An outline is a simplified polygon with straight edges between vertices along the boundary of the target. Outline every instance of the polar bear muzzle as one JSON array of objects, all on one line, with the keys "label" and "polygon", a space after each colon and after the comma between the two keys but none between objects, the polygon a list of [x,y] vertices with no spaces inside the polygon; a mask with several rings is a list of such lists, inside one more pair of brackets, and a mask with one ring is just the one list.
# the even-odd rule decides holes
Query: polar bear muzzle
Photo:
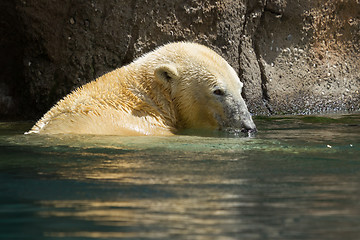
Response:
[{"label": "polar bear muzzle", "polygon": [[224,114],[223,113],[223,118],[219,117],[222,115],[217,114],[215,116],[219,124],[219,129],[229,131],[237,130],[241,130],[241,132],[252,134],[256,133],[257,129],[255,124],[252,119],[251,115],[249,112],[245,102],[241,96],[241,94],[237,94],[237,97],[230,94],[221,93],[217,91],[216,94],[214,90],[214,94],[223,97],[222,101]]}]

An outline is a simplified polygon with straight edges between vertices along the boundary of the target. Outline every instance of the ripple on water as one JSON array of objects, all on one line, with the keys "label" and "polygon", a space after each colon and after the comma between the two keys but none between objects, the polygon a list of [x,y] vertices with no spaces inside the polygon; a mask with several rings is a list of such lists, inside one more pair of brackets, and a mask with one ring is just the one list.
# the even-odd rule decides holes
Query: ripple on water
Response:
[{"label": "ripple on water", "polygon": [[199,133],[199,136],[184,135],[168,137],[130,137],[108,136],[65,135],[50,136],[22,135],[32,124],[14,123],[0,123],[0,211],[3,217],[0,221],[0,238],[37,239],[237,239],[355,239],[359,236],[360,212],[360,115],[310,117],[294,116],[263,118],[254,118],[260,133],[251,138],[227,135]]}]

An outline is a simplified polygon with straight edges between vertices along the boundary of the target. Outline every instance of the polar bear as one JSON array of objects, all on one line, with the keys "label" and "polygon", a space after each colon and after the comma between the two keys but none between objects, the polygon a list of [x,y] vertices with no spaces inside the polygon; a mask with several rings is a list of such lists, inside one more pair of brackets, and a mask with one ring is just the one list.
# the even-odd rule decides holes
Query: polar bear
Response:
[{"label": "polar bear", "polygon": [[241,95],[243,85],[232,67],[220,56],[212,50],[202,45],[189,42],[177,42],[164,45],[148,53],[129,64],[106,74],[70,93],[49,110],[27,133],[55,134],[64,133],[87,134],[128,135],[173,135],[184,129],[216,129],[220,130],[235,129],[247,132],[256,132],[256,127]]}]

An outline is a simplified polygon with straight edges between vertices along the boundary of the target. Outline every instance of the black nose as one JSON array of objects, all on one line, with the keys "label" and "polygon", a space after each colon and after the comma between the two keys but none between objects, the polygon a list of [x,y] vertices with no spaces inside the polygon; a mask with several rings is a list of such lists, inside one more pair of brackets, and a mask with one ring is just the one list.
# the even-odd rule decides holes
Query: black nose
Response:
[{"label": "black nose", "polygon": [[257,128],[250,128],[252,129],[248,129],[248,133],[256,133],[257,132]]},{"label": "black nose", "polygon": [[246,128],[246,127],[241,130],[241,131],[245,133],[256,133],[257,131],[257,129],[255,128]]}]

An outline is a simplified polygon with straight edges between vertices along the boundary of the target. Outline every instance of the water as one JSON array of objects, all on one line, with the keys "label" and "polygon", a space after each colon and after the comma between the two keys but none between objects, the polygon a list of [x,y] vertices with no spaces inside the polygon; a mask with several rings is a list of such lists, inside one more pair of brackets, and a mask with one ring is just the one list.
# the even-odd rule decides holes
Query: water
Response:
[{"label": "water", "polygon": [[225,239],[359,239],[360,233],[360,114],[313,117],[275,117],[254,119],[260,131],[253,139],[228,135],[200,133],[202,136],[144,137],[93,136],[42,136],[21,134],[32,125],[25,123],[0,123],[0,239],[77,239]]}]

